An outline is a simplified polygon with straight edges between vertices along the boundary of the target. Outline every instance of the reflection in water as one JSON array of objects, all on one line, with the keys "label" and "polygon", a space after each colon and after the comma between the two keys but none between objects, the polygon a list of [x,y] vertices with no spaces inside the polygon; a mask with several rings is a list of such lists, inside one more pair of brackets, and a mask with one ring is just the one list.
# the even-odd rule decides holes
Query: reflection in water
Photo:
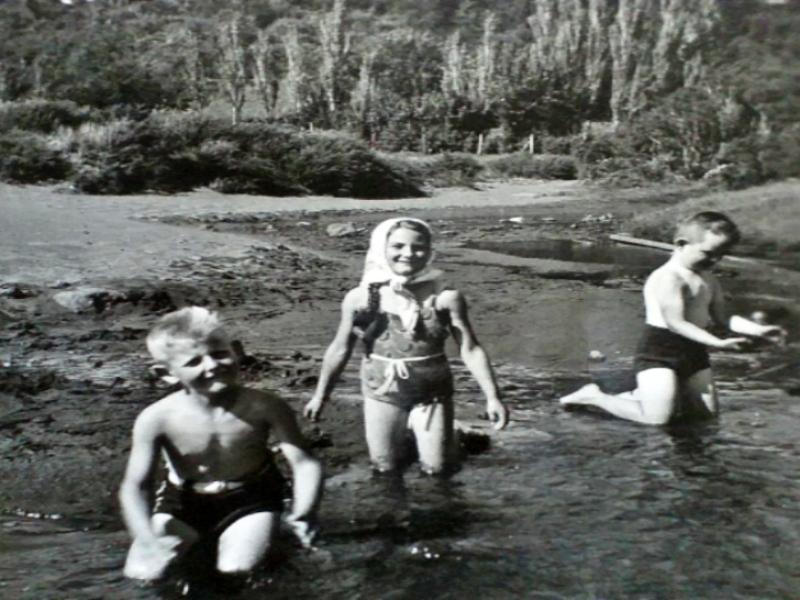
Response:
[{"label": "reflection in water", "polygon": [[669,252],[610,243],[596,243],[578,242],[567,239],[539,239],[533,240],[506,242],[476,241],[465,246],[473,248],[528,258],[550,259],[582,263],[605,264],[625,267],[627,272],[646,272],[664,263],[669,257]]}]

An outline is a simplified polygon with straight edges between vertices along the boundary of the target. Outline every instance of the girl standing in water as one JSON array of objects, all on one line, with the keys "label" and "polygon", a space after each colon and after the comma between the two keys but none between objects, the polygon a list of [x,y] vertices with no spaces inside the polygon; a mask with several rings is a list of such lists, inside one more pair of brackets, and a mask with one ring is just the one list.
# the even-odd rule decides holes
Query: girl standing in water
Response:
[{"label": "girl standing in water", "polygon": [[379,472],[395,470],[402,464],[405,434],[409,428],[414,432],[421,468],[429,474],[439,473],[455,460],[454,435],[453,379],[444,350],[445,340],[451,332],[460,347],[461,357],[483,391],[487,402],[487,413],[497,429],[505,428],[509,413],[500,400],[498,389],[488,357],[476,338],[468,319],[466,300],[459,291],[446,288],[441,281],[442,272],[431,268],[433,257],[431,228],[423,221],[406,217],[383,221],[373,230],[361,284],[347,293],[342,303],[341,321],[335,337],[325,353],[317,387],[303,414],[313,420],[317,419],[351,353],[358,337],[364,342],[364,356],[361,368],[361,384],[364,401],[366,440],[373,465]]}]

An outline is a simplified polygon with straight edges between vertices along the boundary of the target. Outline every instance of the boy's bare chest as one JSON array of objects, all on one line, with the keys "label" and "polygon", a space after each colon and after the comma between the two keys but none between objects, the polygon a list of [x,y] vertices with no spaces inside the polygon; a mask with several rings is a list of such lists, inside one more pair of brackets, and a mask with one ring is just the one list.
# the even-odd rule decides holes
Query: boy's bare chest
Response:
[{"label": "boy's bare chest", "polygon": [[265,424],[243,419],[231,414],[208,414],[202,411],[198,411],[180,417],[172,422],[168,435],[176,451],[186,459],[193,456],[201,459],[211,454],[239,455],[253,448],[264,449],[268,436],[268,428]]},{"label": "boy's bare chest", "polygon": [[684,289],[688,300],[695,304],[702,305],[707,305],[711,299],[711,287],[708,281],[701,274],[693,273],[684,277],[685,286]]}]

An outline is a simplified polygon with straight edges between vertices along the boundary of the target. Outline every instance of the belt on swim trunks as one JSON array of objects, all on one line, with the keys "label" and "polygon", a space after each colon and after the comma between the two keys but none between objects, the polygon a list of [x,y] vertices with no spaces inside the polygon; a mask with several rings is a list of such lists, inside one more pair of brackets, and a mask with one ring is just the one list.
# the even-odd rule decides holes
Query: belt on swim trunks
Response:
[{"label": "belt on swim trunks", "polygon": [[267,463],[245,480],[240,480],[228,481],[220,480],[205,482],[191,482],[193,481],[178,482],[173,479],[171,471],[168,473],[167,478],[171,484],[183,490],[191,491],[198,494],[205,494],[209,495],[218,494],[242,488],[249,482],[261,475],[267,470],[274,467],[271,462],[267,460]]},{"label": "belt on swim trunks", "polygon": [[408,379],[409,374],[406,363],[423,361],[444,356],[444,353],[439,353],[432,355],[402,358],[392,358],[379,355],[372,353],[369,357],[370,359],[374,358],[386,362],[387,364],[384,374],[386,378],[383,384],[375,390],[376,394],[381,395],[387,393],[392,383],[397,379]]}]

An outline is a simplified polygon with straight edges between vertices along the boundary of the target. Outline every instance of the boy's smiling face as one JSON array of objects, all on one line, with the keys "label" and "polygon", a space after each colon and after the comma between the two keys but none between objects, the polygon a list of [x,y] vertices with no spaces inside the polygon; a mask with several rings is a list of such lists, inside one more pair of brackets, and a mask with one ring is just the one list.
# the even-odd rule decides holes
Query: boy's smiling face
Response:
[{"label": "boy's smiling face", "polygon": [[727,235],[706,230],[694,241],[678,240],[678,253],[684,266],[692,270],[699,271],[708,270],[718,263],[733,245],[730,239]]},{"label": "boy's smiling face", "polygon": [[179,380],[183,386],[203,395],[213,395],[224,392],[237,382],[238,366],[235,354],[227,337],[220,332],[213,332],[205,339],[198,339],[187,336],[176,337],[171,339],[166,366],[171,374]]}]

